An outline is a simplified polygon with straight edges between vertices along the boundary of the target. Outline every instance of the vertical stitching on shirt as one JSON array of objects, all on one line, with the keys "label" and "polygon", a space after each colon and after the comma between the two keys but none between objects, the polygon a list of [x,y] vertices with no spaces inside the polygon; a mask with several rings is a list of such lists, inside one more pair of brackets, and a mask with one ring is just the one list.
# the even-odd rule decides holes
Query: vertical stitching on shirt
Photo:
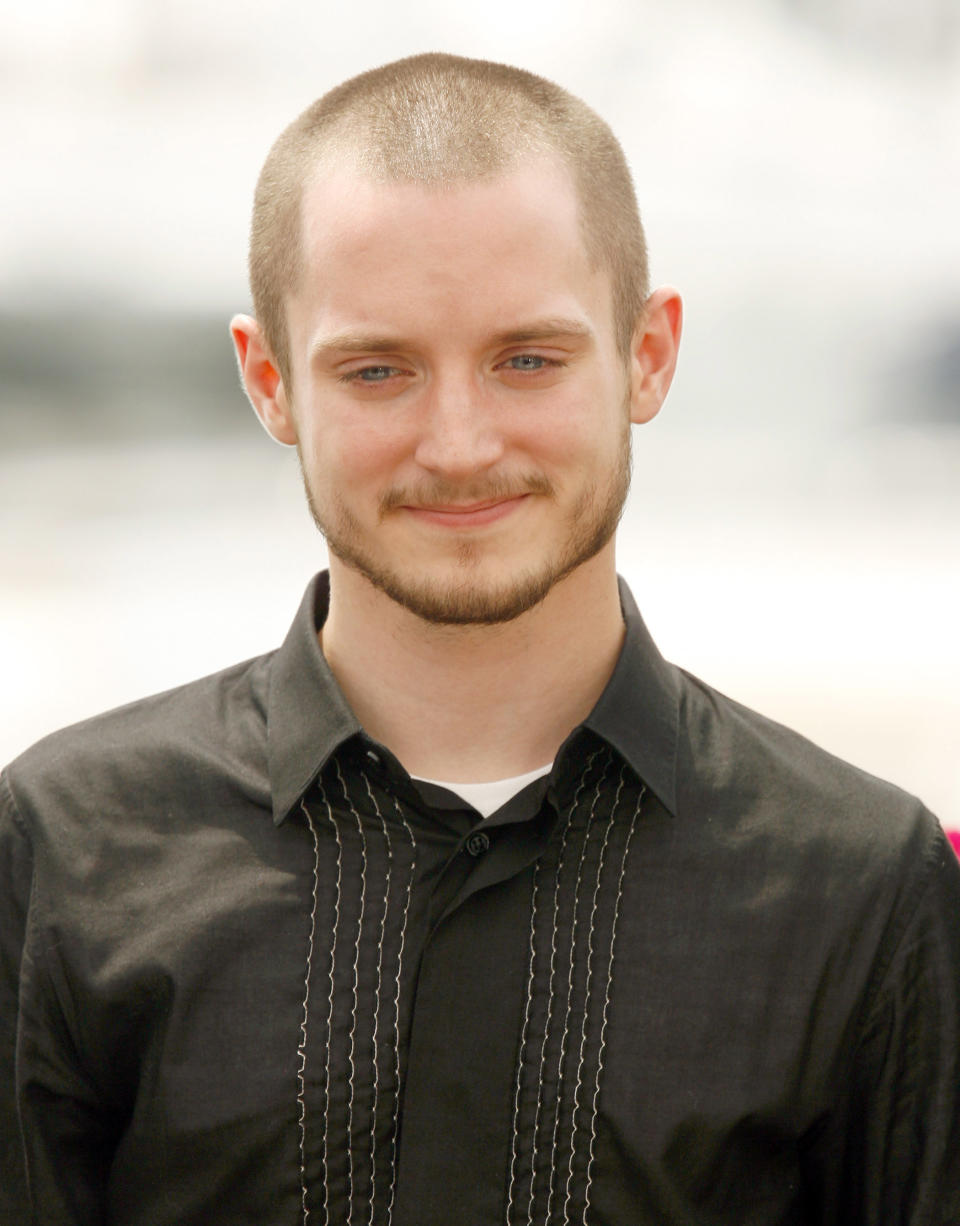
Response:
[{"label": "vertical stitching on shirt", "polygon": [[349,795],[338,762],[334,762],[337,776],[343,790],[347,805],[356,822],[360,840],[361,878],[361,893],[354,953],[351,1022],[348,1053],[349,1073],[349,1094],[347,1118],[348,1197],[347,1226],[352,1226],[353,1215],[354,1179],[353,1129],[356,1087],[355,1081],[356,1069],[356,1040],[359,998],[359,966],[363,925],[365,915],[367,886],[367,860],[366,839],[361,817]]},{"label": "vertical stitching on shirt", "polygon": [[537,1099],[534,1117],[532,1139],[530,1189],[526,1221],[532,1225],[535,1198],[537,1155],[537,1145],[543,1099],[544,1074],[546,1065],[546,1050],[552,1022],[556,966],[560,881],[574,809],[572,807],[565,824],[555,877],[553,897],[553,921],[549,967],[547,1012],[541,1044],[537,1082]]},{"label": "vertical stitching on shirt", "polygon": [[298,1050],[297,1098],[299,1110],[299,1141],[302,1221],[306,1225],[310,1214],[307,1197],[306,1156],[306,1106],[305,1083],[310,989],[319,895],[319,841],[315,824],[305,803],[301,798],[301,807],[307,820],[313,843],[312,900],[304,984],[303,1015],[300,1028],[301,1040]]},{"label": "vertical stitching on shirt", "polygon": [[[537,1101],[535,1113],[531,1154],[530,1194],[528,1206],[527,1221],[532,1224],[536,1169],[536,1141],[542,1102],[543,1073],[547,1035],[552,1008],[555,965],[559,884],[571,822],[581,795],[585,788],[587,776],[600,751],[596,750],[587,761],[566,818],[556,872],[553,906],[554,921],[551,942],[548,1012],[541,1048],[539,1074],[537,1080]],[[513,1207],[516,1176],[516,1162],[519,1151],[519,1123],[522,1074],[526,1058],[526,1029],[531,1015],[534,983],[536,915],[536,904],[540,864],[539,860],[534,877],[534,891],[531,919],[529,964],[524,1023],[517,1065],[511,1156],[510,1179],[506,1212],[508,1226]]]},{"label": "vertical stitching on shirt", "polygon": [[587,945],[587,961],[583,1015],[571,1119],[571,1136],[563,1215],[564,1226],[569,1224],[578,1126],[577,1117],[580,1107],[580,1096],[585,1061],[593,975],[594,941],[602,878],[610,835],[614,825],[617,808],[626,782],[626,768],[621,764],[619,784],[613,800],[600,851],[591,907]]},{"label": "vertical stitching on shirt", "polygon": [[325,1061],[323,1138],[321,1150],[324,1193],[324,1221],[326,1226],[330,1224],[329,1137],[331,1074],[331,1053],[333,1041],[334,996],[335,992],[336,948],[340,929],[343,855],[343,845],[340,829],[333,815],[332,807],[321,785],[320,790],[336,840],[337,850],[336,873],[334,896],[334,921],[330,952],[327,1034]]},{"label": "vertical stitching on shirt", "polygon": [[383,909],[377,955],[375,996],[372,1039],[373,1095],[370,1130],[370,1148],[371,1182],[369,1224],[373,1226],[375,1211],[376,1189],[376,1136],[379,1101],[379,1052],[378,1037],[383,971],[384,948],[386,935],[393,862],[392,844],[388,828],[366,774],[361,771],[361,776],[383,831],[387,860],[387,864],[383,902]]},{"label": "vertical stitching on shirt", "polygon": [[513,1126],[506,1218],[508,1226],[511,1219],[516,1181],[516,1167],[519,1150],[519,1119],[522,1073],[525,1061],[530,1019],[532,1008],[533,986],[535,963],[535,936],[541,864],[538,860],[534,874],[530,930],[527,990],[517,1067],[514,1099]]},{"label": "vertical stitching on shirt", "polygon": [[571,1020],[576,958],[576,946],[579,918],[580,897],[590,833],[596,817],[596,813],[611,761],[607,761],[598,780],[585,829],[575,883],[572,906],[566,1004],[557,1067],[557,1108],[554,1118],[551,1142],[549,1149],[550,1162],[547,1203],[545,1221],[549,1222],[552,1210],[555,1177],[557,1172],[557,1147],[564,1083],[564,1071]]},{"label": "vertical stitching on shirt", "polygon": [[395,809],[410,840],[412,858],[401,924],[394,1001],[394,1062],[395,1084],[394,1109],[391,1132],[391,1182],[387,1213],[388,1226],[391,1222],[396,1192],[398,1168],[398,1141],[401,1088],[400,1083],[400,1006],[402,967],[407,925],[416,867],[417,843],[412,829],[397,799],[392,797]]},{"label": "vertical stitching on shirt", "polygon": [[611,931],[604,1000],[602,1014],[597,1068],[592,1103],[591,1128],[585,1189],[584,1222],[589,1212],[595,1151],[598,1104],[605,1048],[609,1006],[610,1001],[616,936],[625,881],[627,860],[638,819],[646,793],[646,787],[642,784],[625,842],[620,867]]}]

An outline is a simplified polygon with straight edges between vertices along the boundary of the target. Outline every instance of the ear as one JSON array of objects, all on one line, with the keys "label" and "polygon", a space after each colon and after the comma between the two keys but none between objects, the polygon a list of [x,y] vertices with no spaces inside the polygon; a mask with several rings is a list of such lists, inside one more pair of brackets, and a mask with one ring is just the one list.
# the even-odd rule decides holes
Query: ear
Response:
[{"label": "ear", "polygon": [[679,293],[670,286],[656,290],[649,298],[633,338],[630,365],[631,397],[631,421],[640,424],[650,421],[658,412],[667,394],[674,375],[682,326],[682,303]]},{"label": "ear", "polygon": [[231,320],[230,329],[237,356],[241,380],[252,406],[264,428],[276,441],[286,445],[296,445],[297,435],[288,397],[279,372],[256,320],[246,315],[237,315]]}]

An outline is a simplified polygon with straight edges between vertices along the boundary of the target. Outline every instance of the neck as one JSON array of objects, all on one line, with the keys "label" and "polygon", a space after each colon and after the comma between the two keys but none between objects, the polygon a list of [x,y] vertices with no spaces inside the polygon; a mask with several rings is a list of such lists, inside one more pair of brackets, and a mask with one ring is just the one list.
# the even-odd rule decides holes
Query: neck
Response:
[{"label": "neck", "polygon": [[553,587],[541,603],[508,623],[490,626],[444,626],[427,623],[395,603],[357,573],[331,557],[331,602],[321,639],[325,656],[351,707],[369,735],[389,748],[411,774],[448,781],[483,781],[519,775],[551,762],[570,731],[588,715],[613,671],[624,637],[612,544]]}]

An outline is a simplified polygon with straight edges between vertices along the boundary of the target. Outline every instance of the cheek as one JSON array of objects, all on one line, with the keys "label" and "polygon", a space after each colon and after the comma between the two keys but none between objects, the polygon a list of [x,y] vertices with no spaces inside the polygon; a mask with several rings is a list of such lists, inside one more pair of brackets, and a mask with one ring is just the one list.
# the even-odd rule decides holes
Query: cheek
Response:
[{"label": "cheek", "polygon": [[401,461],[404,453],[403,443],[383,416],[379,420],[374,416],[351,417],[334,412],[313,415],[308,437],[304,442],[304,452],[310,456],[311,471],[337,485],[355,488],[381,481],[392,472]]},{"label": "cheek", "polygon": [[535,437],[526,439],[529,454],[538,458],[544,465],[573,480],[581,473],[585,473],[607,463],[622,444],[623,427],[618,416],[615,422],[610,411],[594,402],[564,406],[544,420]]}]

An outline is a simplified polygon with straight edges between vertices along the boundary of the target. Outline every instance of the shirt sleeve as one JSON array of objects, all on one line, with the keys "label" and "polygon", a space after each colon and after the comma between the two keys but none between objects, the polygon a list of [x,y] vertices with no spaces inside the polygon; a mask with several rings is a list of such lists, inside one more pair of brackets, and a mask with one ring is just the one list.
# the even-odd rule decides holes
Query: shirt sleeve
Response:
[{"label": "shirt sleeve", "polygon": [[890,952],[880,952],[875,988],[865,1003],[852,1065],[848,1109],[822,1139],[821,1154],[829,1151],[824,1221],[851,1226],[956,1226],[960,1221],[960,864],[937,826],[921,889],[910,889]]},{"label": "shirt sleeve", "polygon": [[24,830],[17,817],[5,778],[0,777],[0,1223],[29,1221],[24,1162],[15,1082],[16,1048],[19,1013],[19,982],[32,870],[32,853]]},{"label": "shirt sleeve", "polygon": [[46,1226],[96,1226],[107,1219],[105,1210],[107,1175],[115,1141],[85,1075],[62,1010],[63,996],[50,972],[50,943],[46,938],[36,840],[31,847],[30,828],[17,804],[7,774],[0,777],[0,1081],[0,1139],[2,1143],[0,1194],[0,1224],[41,1222]]}]

